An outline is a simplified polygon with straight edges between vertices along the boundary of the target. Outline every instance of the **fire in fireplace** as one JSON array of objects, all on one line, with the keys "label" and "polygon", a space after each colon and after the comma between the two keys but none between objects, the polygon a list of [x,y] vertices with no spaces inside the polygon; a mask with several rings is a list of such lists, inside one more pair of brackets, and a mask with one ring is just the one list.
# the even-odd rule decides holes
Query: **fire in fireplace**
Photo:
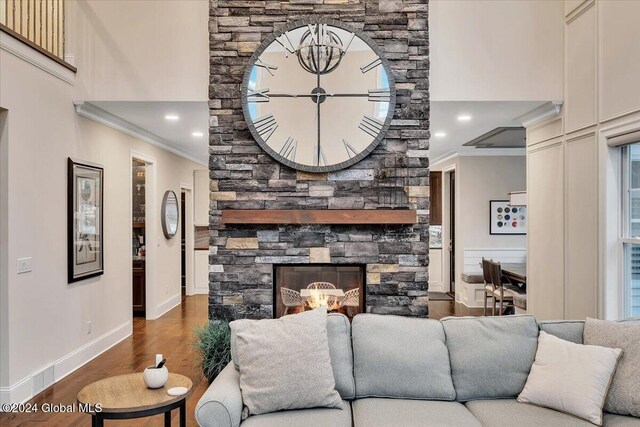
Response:
[{"label": "fire in fireplace", "polygon": [[356,314],[363,312],[365,306],[364,265],[326,265],[322,264],[310,265],[274,265],[274,313],[276,317],[295,313],[320,306],[326,306],[328,310],[342,313],[351,318]]}]

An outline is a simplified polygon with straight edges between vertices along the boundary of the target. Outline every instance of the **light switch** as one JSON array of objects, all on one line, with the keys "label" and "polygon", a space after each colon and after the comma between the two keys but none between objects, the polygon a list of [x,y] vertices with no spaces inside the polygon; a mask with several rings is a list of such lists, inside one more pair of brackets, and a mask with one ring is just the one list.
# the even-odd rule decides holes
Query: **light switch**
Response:
[{"label": "light switch", "polygon": [[30,272],[32,271],[32,260],[31,256],[26,258],[21,258],[17,260],[17,273],[20,274]]}]

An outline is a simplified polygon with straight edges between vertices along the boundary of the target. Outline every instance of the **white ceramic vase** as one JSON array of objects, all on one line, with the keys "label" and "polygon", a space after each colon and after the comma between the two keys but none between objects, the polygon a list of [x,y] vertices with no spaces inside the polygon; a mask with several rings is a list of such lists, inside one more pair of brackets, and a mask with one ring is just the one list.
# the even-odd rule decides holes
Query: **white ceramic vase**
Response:
[{"label": "white ceramic vase", "polygon": [[155,366],[150,366],[144,370],[143,377],[146,384],[148,388],[155,389],[160,388],[164,386],[168,379],[168,371],[165,365],[160,368],[155,368]]}]

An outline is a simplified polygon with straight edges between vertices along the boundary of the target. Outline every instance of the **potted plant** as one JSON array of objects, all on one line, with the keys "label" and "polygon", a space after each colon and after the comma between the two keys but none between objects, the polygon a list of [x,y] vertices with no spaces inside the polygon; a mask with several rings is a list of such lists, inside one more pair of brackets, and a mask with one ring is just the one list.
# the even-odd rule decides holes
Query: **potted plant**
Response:
[{"label": "potted plant", "polygon": [[229,325],[227,321],[219,320],[210,320],[205,325],[198,327],[194,330],[195,339],[194,344],[197,353],[200,357],[200,365],[206,378],[211,382],[215,379],[218,374],[227,366],[231,359],[230,341],[231,333]]}]

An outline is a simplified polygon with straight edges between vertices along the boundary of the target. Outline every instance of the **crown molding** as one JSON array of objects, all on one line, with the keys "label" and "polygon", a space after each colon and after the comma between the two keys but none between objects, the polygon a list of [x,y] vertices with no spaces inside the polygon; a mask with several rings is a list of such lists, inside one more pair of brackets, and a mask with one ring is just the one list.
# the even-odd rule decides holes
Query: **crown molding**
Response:
[{"label": "crown molding", "polygon": [[505,156],[526,156],[526,147],[518,148],[484,148],[462,147],[459,149],[453,150],[436,157],[430,158],[430,167],[431,169],[439,165],[456,157],[482,157]]},{"label": "crown molding", "polygon": [[182,150],[170,141],[160,137],[134,124],[98,107],[89,102],[84,101],[74,102],[78,116],[79,115],[124,133],[145,142],[189,160],[204,166],[208,166],[208,160],[206,156],[202,158],[198,158]]},{"label": "crown molding", "polygon": [[526,128],[538,123],[555,115],[560,113],[563,103],[563,101],[550,101],[514,119],[514,121],[520,123]]},{"label": "crown molding", "polygon": [[65,67],[12,36],[3,31],[0,31],[0,49],[5,51],[44,71],[61,80],[72,85],[75,83],[75,72]]}]

